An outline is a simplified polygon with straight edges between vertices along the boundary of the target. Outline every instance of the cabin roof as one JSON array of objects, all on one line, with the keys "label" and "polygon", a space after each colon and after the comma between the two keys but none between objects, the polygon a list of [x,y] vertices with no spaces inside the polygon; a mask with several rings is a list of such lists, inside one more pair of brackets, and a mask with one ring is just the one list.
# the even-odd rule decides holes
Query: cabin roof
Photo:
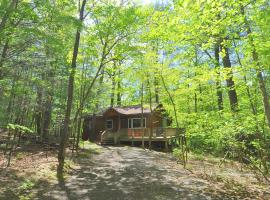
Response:
[{"label": "cabin roof", "polygon": [[[135,105],[133,106],[129,106],[119,107],[115,107],[111,108],[113,109],[120,114],[126,115],[130,115],[141,114],[142,112],[141,105]],[[143,108],[143,112],[144,114],[148,114],[152,112],[151,111],[150,108]]]},{"label": "cabin roof", "polygon": [[[101,117],[105,115],[109,110],[114,110],[118,113],[122,115],[137,115],[142,113],[141,105],[133,105],[129,106],[122,106],[110,107],[106,109],[106,110],[95,115],[97,117]],[[151,112],[150,107],[144,107],[143,110],[143,114],[150,114]],[[157,104],[159,105],[153,105],[152,107],[152,111],[154,111],[159,108],[161,108],[163,107],[162,104]],[[87,115],[90,116],[94,116],[92,115]]]}]

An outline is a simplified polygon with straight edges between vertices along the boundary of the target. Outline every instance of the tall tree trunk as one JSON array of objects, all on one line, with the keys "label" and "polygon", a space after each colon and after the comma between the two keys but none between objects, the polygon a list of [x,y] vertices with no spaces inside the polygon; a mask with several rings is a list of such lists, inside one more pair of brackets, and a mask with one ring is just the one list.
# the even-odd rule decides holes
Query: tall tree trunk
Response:
[{"label": "tall tree trunk", "polygon": [[113,73],[112,76],[112,81],[111,96],[111,101],[110,104],[112,108],[114,106],[115,92],[116,83],[115,78],[115,73]]},{"label": "tall tree trunk", "polygon": [[[199,94],[200,92],[199,99],[196,91],[195,89],[194,96],[194,112],[197,113],[198,111],[198,99],[201,106],[202,104],[202,109],[200,110],[203,110],[203,108],[201,94],[202,92],[201,85],[199,82]],[[197,67],[198,65],[198,50],[196,46],[195,47],[195,59],[194,66]],[[194,77],[196,77],[196,71],[194,74]],[[189,76],[189,71],[188,73],[188,78]],[[189,85],[188,86],[189,88]]]},{"label": "tall tree trunk", "polygon": [[220,43],[218,42],[215,46],[215,67],[217,71],[216,87],[216,91],[218,106],[218,110],[223,110],[223,99],[221,87],[220,74],[220,66],[219,62],[220,58],[219,56],[220,48]]},{"label": "tall tree trunk", "polygon": [[117,85],[117,105],[120,106],[121,106],[121,78],[120,80],[121,77],[120,76],[121,72],[119,68],[118,76]]},{"label": "tall tree trunk", "polygon": [[221,45],[221,49],[224,49],[224,52],[225,54],[222,59],[224,68],[228,69],[226,81],[228,90],[228,94],[230,103],[231,111],[236,112],[238,109],[238,101],[237,94],[235,88],[235,84],[233,78],[233,74],[230,60],[228,48],[224,45]]},{"label": "tall tree trunk", "polygon": [[[268,125],[270,129],[270,111],[269,96],[267,92],[267,91],[264,78],[263,77],[261,67],[261,63],[260,65],[258,54],[255,48],[255,46],[253,42],[253,38],[250,39],[250,40],[252,48],[252,56],[253,60],[256,64],[257,66],[256,71],[257,79],[259,80],[259,84],[262,96],[263,102],[264,110],[268,124]],[[251,34],[251,30],[249,26],[248,30],[248,34]]]},{"label": "tall tree trunk", "polygon": [[[243,77],[246,87],[246,89],[248,97],[250,104],[250,105],[252,112],[252,113],[255,117],[257,113],[257,110],[253,101],[252,94],[251,96],[250,87],[249,89],[247,78],[245,74]],[[238,52],[237,50],[235,51],[237,59],[237,60],[239,64],[241,67],[242,68],[244,69]],[[235,49],[236,49],[236,44],[235,43],[234,41],[233,41]]]},{"label": "tall tree trunk", "polygon": [[180,139],[179,145],[181,146],[182,155],[182,159],[184,167],[186,167],[187,159],[187,144],[185,132],[181,133],[180,132],[180,127],[177,115],[176,106],[174,102],[174,100],[165,82],[164,78],[162,74],[160,74],[161,79],[163,86],[165,90],[165,91],[169,97],[171,103],[173,107],[174,117],[175,117],[176,125],[178,131],[178,135]]},{"label": "tall tree trunk", "polygon": [[[67,145],[68,141],[69,133],[70,117],[71,113],[73,99],[74,79],[76,71],[76,66],[78,53],[79,49],[80,39],[80,28],[78,28],[76,34],[76,35],[73,52],[71,67],[71,71],[69,77],[68,85],[67,98],[66,112],[65,115],[63,129],[61,134],[61,138],[58,155],[58,169],[59,175],[61,175],[63,170],[65,157],[65,149]],[[79,20],[83,23],[84,15],[84,11],[86,3],[87,0],[83,0],[82,3],[80,10],[80,16]]]},{"label": "tall tree trunk", "polygon": [[43,108],[42,104],[43,105],[42,101],[43,95],[43,89],[42,91],[41,87],[37,87],[37,97],[36,102],[37,104],[35,114],[36,130],[37,134],[40,136],[41,136],[43,135],[42,130],[43,132],[42,124],[43,124],[42,122]]},{"label": "tall tree trunk", "polygon": [[[4,77],[4,71],[3,67],[4,61],[7,55],[8,47],[8,41],[6,41],[4,46],[2,52],[0,60],[0,79],[1,81]],[[1,100],[1,99],[3,95],[3,89],[4,88],[0,87],[0,102]]]},{"label": "tall tree trunk", "polygon": [[155,103],[158,104],[159,104],[159,85],[157,76],[157,72],[155,72],[154,86],[155,88]]},{"label": "tall tree trunk", "polygon": [[9,122],[13,121],[14,116],[12,115],[14,115],[12,111],[12,110],[16,96],[16,91],[15,93],[16,87],[16,82],[17,82],[19,78],[19,73],[17,76],[16,74],[13,78],[12,83],[11,90],[9,98],[8,106],[6,111],[7,115],[7,122]]},{"label": "tall tree trunk", "polygon": [[[79,98],[80,96],[79,105],[79,111],[78,116],[79,117],[75,116],[73,124],[77,123],[77,129],[75,145],[76,152],[77,152],[79,148],[79,144],[81,135],[81,131],[82,117],[82,113],[83,109],[80,109],[82,102],[84,98],[86,88],[86,84],[85,81],[83,81],[84,83],[85,84],[81,85],[80,92]],[[81,73],[81,80],[85,80],[86,80],[87,76],[85,72],[86,68],[85,62],[83,65],[83,69]],[[73,150],[72,151],[73,153]]]},{"label": "tall tree trunk", "polygon": [[47,93],[49,93],[46,96],[44,107],[43,122],[43,131],[42,135],[43,135],[42,137],[43,141],[47,141],[49,136],[49,132],[51,119],[52,111],[53,94],[52,88],[51,87]]},{"label": "tall tree trunk", "polygon": [[[190,98],[191,100],[190,95],[188,92],[186,100],[187,109],[187,113],[189,113],[190,114],[192,109],[190,107]],[[188,71],[187,74],[188,72],[187,76],[188,80],[190,78],[189,69]],[[188,82],[187,85],[188,91],[190,87],[190,86]]]},{"label": "tall tree trunk", "polygon": [[141,91],[141,121],[142,137],[142,147],[145,148],[144,136],[145,132],[145,127],[143,125],[144,114],[143,110],[144,111],[143,109],[144,105],[143,106],[144,100],[144,85],[142,82]]},{"label": "tall tree trunk", "polygon": [[148,84],[149,98],[150,114],[150,121],[149,119],[150,128],[149,143],[148,142],[149,147],[148,147],[151,151],[152,145],[153,129],[153,120],[152,113],[153,115],[152,110],[152,94],[151,87],[149,79],[147,81]]},{"label": "tall tree trunk", "polygon": [[251,34],[252,33],[251,28],[247,20],[245,13],[244,7],[241,7],[241,12],[244,17],[245,26],[246,26],[250,44],[252,48],[252,58],[256,65],[256,75],[259,82],[259,86],[262,96],[263,103],[264,107],[264,109],[268,124],[269,129],[270,127],[270,111],[269,96],[266,87],[264,77],[263,78],[262,66],[259,60],[258,54],[255,47],[254,42],[254,40]]},{"label": "tall tree trunk", "polygon": [[[99,80],[99,87],[97,91],[97,95],[98,94],[102,93],[103,86],[104,76],[104,69],[102,69]],[[95,106],[95,112],[98,112],[100,109],[100,105],[99,107],[100,104],[99,99],[98,99]]]},{"label": "tall tree trunk", "polygon": [[[261,70],[257,70],[257,77],[259,81],[259,85],[263,99],[263,102],[265,113],[267,120],[269,128],[270,128],[270,113],[269,98],[266,87],[265,82],[263,77],[262,72]],[[257,58],[253,56],[254,61],[256,61]]]},{"label": "tall tree trunk", "polygon": [[7,55],[7,50],[8,52],[9,45],[8,41],[6,41],[3,48],[0,60],[0,80],[3,79],[4,74],[4,70],[2,69],[3,67],[4,61]]},{"label": "tall tree trunk", "polygon": [[76,137],[75,146],[76,151],[78,151],[79,147],[80,138],[81,134],[82,118],[82,113],[79,113],[78,119],[77,122],[78,120],[77,125],[77,133]]}]

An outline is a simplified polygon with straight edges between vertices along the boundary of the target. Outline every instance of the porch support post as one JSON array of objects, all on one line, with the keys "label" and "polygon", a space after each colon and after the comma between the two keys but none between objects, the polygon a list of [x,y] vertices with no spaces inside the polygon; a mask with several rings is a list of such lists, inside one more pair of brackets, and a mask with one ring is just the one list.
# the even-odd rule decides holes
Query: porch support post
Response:
[{"label": "porch support post", "polygon": [[121,125],[121,121],[120,114],[118,114],[118,126],[117,137],[115,141],[115,144],[119,144],[120,142],[120,133]]},{"label": "porch support post", "polygon": [[166,129],[164,132],[165,146],[165,151],[168,152],[168,141],[166,133]]},{"label": "porch support post", "polygon": [[131,131],[132,129],[132,146],[134,146],[134,129],[132,127]]},{"label": "porch support post", "polygon": [[142,147],[145,148],[144,140],[145,128],[142,128]]}]

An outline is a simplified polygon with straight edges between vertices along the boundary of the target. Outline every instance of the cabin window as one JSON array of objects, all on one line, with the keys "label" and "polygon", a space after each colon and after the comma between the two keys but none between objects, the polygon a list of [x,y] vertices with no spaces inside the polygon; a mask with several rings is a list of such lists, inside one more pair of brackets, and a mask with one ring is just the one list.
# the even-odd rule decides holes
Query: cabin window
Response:
[{"label": "cabin window", "polygon": [[[141,128],[141,118],[130,118],[128,121],[128,128]],[[147,119],[143,118],[143,126],[145,129],[146,125],[146,120]]]},{"label": "cabin window", "polygon": [[113,127],[113,120],[106,120],[106,129],[112,129]]}]

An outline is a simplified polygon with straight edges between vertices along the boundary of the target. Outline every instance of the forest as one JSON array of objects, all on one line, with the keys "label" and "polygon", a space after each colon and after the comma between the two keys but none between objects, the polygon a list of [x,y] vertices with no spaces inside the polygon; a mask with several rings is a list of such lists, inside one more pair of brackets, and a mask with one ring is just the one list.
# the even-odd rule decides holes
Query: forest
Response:
[{"label": "forest", "polygon": [[[186,130],[178,133],[179,140],[175,141],[170,153],[184,169],[189,169],[189,164],[195,157],[201,160],[207,157],[219,160],[217,164],[226,166],[227,161],[237,163],[254,175],[259,183],[270,189],[270,77],[270,2],[266,0],[152,0],[145,1],[127,0],[0,0],[0,171],[1,177],[14,173],[17,160],[30,159],[31,142],[38,140],[35,151],[46,152],[46,158],[53,158],[54,166],[52,172],[57,174],[58,181],[63,184],[68,173],[76,162],[72,159],[76,151],[80,159],[87,157],[86,153],[95,155],[101,151],[108,152],[98,145],[82,141],[83,125],[84,117],[90,113],[98,113],[108,107],[136,105],[147,107],[161,103],[173,120],[169,127]],[[22,178],[22,186],[26,188],[19,191],[1,194],[5,188],[6,183],[11,184],[11,178],[6,177],[7,182],[0,181],[0,199],[42,199],[41,194],[35,198],[29,193],[35,181],[26,179],[25,173]],[[106,197],[101,195],[102,191],[91,192],[92,199],[163,199],[154,194],[143,196],[118,196],[112,193]],[[66,198],[59,196],[51,199],[84,199],[71,192],[72,194]],[[270,199],[269,190],[255,197],[259,199]],[[236,199],[231,195],[222,193],[220,199]],[[180,199],[176,194],[165,199]],[[192,199],[203,199],[203,197],[189,197],[185,197]],[[100,162],[108,162],[106,155]],[[33,159],[24,165],[32,165]],[[22,163],[20,169],[26,168]],[[218,178],[211,181],[219,182]]]}]

